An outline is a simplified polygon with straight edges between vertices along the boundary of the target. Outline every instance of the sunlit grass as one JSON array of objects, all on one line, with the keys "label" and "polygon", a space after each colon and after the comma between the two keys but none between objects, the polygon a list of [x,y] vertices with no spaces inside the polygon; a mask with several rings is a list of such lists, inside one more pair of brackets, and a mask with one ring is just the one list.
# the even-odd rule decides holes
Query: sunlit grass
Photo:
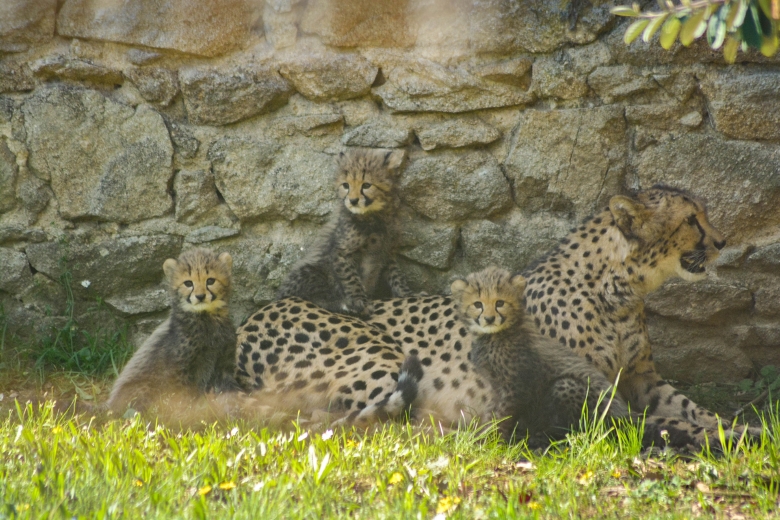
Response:
[{"label": "sunlit grass", "polygon": [[723,455],[706,452],[688,459],[660,451],[649,457],[642,455],[637,428],[623,424],[616,430],[600,420],[587,421],[586,430],[552,446],[546,453],[529,452],[523,443],[507,447],[492,429],[469,428],[452,435],[402,424],[388,424],[367,435],[349,431],[308,431],[296,425],[283,432],[243,424],[205,425],[201,431],[180,432],[135,418],[100,423],[88,417],[67,418],[53,414],[50,405],[37,409],[19,404],[0,423],[0,517],[169,518],[490,518],[524,517],[555,518],[688,518],[700,516],[775,518],[780,478],[777,412],[767,418],[762,442],[735,442]]}]

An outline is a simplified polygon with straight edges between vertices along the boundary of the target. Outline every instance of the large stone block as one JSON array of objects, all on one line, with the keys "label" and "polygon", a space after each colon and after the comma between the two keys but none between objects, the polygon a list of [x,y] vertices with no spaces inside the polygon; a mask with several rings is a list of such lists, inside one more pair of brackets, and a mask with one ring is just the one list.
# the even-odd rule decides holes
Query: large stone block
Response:
[{"label": "large stone block", "polygon": [[52,38],[54,33],[57,0],[3,0],[0,4],[0,50],[24,50],[27,44],[44,42]]},{"label": "large stone block", "polygon": [[626,128],[622,107],[606,106],[590,109],[575,109],[544,111],[530,109],[523,112],[513,137],[505,164],[506,173],[512,179],[516,203],[522,208],[533,211],[545,209],[560,211],[573,211],[577,218],[583,217],[605,204],[611,196],[618,192],[625,173]]},{"label": "large stone block", "polygon": [[386,0],[382,1],[368,0],[315,0],[310,2],[304,14],[301,27],[304,32],[320,35],[324,43],[339,47],[407,47],[413,44],[415,40],[407,15],[408,0]]},{"label": "large stone block", "polygon": [[751,142],[726,140],[714,135],[691,133],[679,135],[670,134],[660,139],[657,144],[650,146],[632,158],[638,188],[648,188],[657,183],[663,183],[685,189],[707,200],[710,221],[723,232],[732,245],[747,240],[763,230],[780,224],[780,212],[776,210],[780,205],[780,146]]},{"label": "large stone block", "polygon": [[534,98],[533,94],[518,86],[486,80],[457,67],[447,67],[429,60],[410,58],[404,61],[396,58],[378,57],[384,74],[387,79],[386,83],[372,89],[391,110],[402,112],[409,111],[462,112],[483,109],[521,105],[531,102]]},{"label": "large stone block", "polygon": [[330,210],[330,202],[334,197],[332,175],[334,160],[331,156],[294,143],[287,146],[271,141],[261,141],[248,138],[225,137],[212,144],[207,155],[212,162],[216,184],[231,210],[242,220],[260,217],[270,217],[294,219],[301,215],[318,218],[327,215]]},{"label": "large stone block", "polygon": [[176,195],[176,207],[175,212],[176,220],[180,222],[193,223],[220,203],[217,193],[213,173],[209,171],[197,170],[182,170],[177,173],[174,184],[174,188]]},{"label": "large stone block", "polygon": [[416,124],[414,129],[422,148],[427,151],[439,148],[457,148],[484,145],[491,143],[499,139],[502,135],[499,130],[475,117],[468,117],[437,122]]},{"label": "large stone block", "polygon": [[178,78],[176,73],[168,69],[157,67],[135,67],[124,70],[124,75],[134,84],[143,98],[147,101],[167,106],[179,91]]},{"label": "large stone block", "polygon": [[585,76],[577,72],[570,60],[562,60],[550,57],[541,57],[533,63],[533,90],[540,97],[556,97],[562,99],[575,99],[587,96],[589,89]]},{"label": "large stone block", "polygon": [[168,235],[136,236],[112,239],[90,244],[59,242],[52,242],[28,245],[26,251],[30,264],[38,271],[55,280],[65,273],[70,273],[74,292],[82,296],[119,296],[126,292],[132,292],[144,286],[159,283],[163,277],[162,265],[167,258],[177,257],[181,248],[181,238]]},{"label": "large stone block", "polygon": [[15,190],[16,186],[16,179],[18,168],[16,161],[16,157],[8,148],[4,140],[0,139],[0,213],[6,212],[14,208],[16,204]]},{"label": "large stone block", "polygon": [[477,271],[493,264],[513,271],[521,271],[535,259],[555,247],[560,239],[567,234],[571,225],[570,221],[545,212],[529,215],[516,207],[506,217],[496,220],[477,220],[466,223],[461,229],[461,237],[466,265],[469,271]]},{"label": "large stone block", "polygon": [[92,63],[88,60],[72,59],[61,56],[52,56],[40,59],[31,64],[31,69],[35,75],[46,80],[51,79],[69,80],[75,82],[82,82],[100,86],[112,88],[123,83],[123,77],[121,72],[106,66]]},{"label": "large stone block", "polygon": [[693,284],[680,281],[669,282],[647,297],[646,304],[648,310],[662,316],[679,319],[685,321],[719,323],[725,318],[748,312],[752,305],[752,294],[746,286],[714,280],[709,280]]},{"label": "large stone block", "polygon": [[344,133],[342,139],[342,143],[348,146],[355,146],[385,148],[397,148],[406,146],[412,140],[412,133],[410,129],[403,125],[394,124],[392,121],[375,120],[351,129]]},{"label": "large stone block", "polygon": [[[462,6],[469,23],[468,35],[470,46],[474,52],[508,54],[524,51],[536,53],[548,53],[568,43],[584,44],[594,41],[599,33],[607,27],[612,18],[607,2],[571,2],[539,0],[462,0],[455,4]],[[572,8],[580,10],[577,24],[574,30],[570,30],[568,18]]]},{"label": "large stone block", "polygon": [[710,112],[717,130],[732,138],[752,140],[759,139],[780,140],[780,71],[773,69],[741,69],[736,71],[708,73],[701,82],[701,88],[707,99]]},{"label": "large stone block", "polygon": [[434,220],[452,221],[473,218],[483,218],[507,209],[512,203],[509,183],[503,175],[495,158],[489,153],[482,151],[459,152],[448,151],[436,154],[422,155],[413,158],[401,178],[400,191],[402,200],[422,215]]},{"label": "large stone block", "polygon": [[0,62],[0,93],[11,92],[16,92],[32,90],[35,86],[35,82],[32,73],[27,63],[20,61],[4,60]]},{"label": "large stone block", "polygon": [[281,75],[290,81],[298,92],[307,98],[314,101],[333,101],[353,98],[368,94],[379,69],[361,56],[356,54],[316,53],[303,52],[284,60],[279,69]]},{"label": "large stone block", "polygon": [[222,125],[236,122],[257,115],[269,112],[285,104],[293,91],[292,86],[270,66],[259,66],[252,68],[235,68],[222,70],[206,68],[193,68],[180,70],[179,79],[190,122],[197,124],[211,124]]},{"label": "large stone block", "polygon": [[6,248],[0,248],[0,263],[3,267],[0,270],[0,291],[11,292],[15,292],[21,289],[30,281],[32,277],[25,254]]},{"label": "large stone block", "polygon": [[455,251],[459,234],[458,227],[450,224],[442,224],[414,218],[403,214],[400,218],[403,223],[399,243],[402,255],[419,263],[441,269],[446,269],[450,267]]},{"label": "large stone block", "polygon": [[746,266],[752,270],[762,271],[774,274],[780,274],[780,243],[772,243],[756,248],[747,258]]},{"label": "large stone block", "polygon": [[753,369],[753,364],[747,353],[738,347],[735,339],[728,328],[709,325],[695,325],[657,317],[651,315],[648,320],[648,329],[655,362],[662,377],[690,383],[698,383],[714,381],[721,382],[736,382],[748,376]]},{"label": "large stone block", "polygon": [[237,47],[246,41],[254,24],[261,13],[262,3],[249,0],[222,0],[218,2],[207,0],[131,0],[123,1],[105,0],[66,0],[59,12],[57,20],[57,30],[60,35],[72,37],[110,41],[167,49],[210,57],[217,56]]},{"label": "large stone block", "polygon": [[131,222],[162,215],[171,209],[172,201],[168,191],[168,182],[172,175],[171,161],[173,152],[168,132],[161,116],[142,104],[136,109],[115,102],[94,91],[56,87],[41,89],[25,101],[22,107],[29,151],[29,166],[38,177],[48,180],[59,202],[59,212],[66,220],[90,217],[121,222]]}]

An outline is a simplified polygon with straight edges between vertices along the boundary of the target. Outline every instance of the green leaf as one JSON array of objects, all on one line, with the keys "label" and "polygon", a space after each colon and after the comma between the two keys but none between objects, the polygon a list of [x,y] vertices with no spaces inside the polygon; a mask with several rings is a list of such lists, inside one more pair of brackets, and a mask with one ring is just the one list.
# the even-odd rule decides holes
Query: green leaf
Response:
[{"label": "green leaf", "polygon": [[679,37],[682,44],[687,47],[697,38],[703,34],[707,27],[707,23],[705,19],[706,9],[701,9],[694,13],[683,23]]},{"label": "green leaf", "polygon": [[778,374],[778,370],[776,366],[769,364],[771,365],[766,365],[760,370],[760,374],[762,378],[763,378],[769,382],[773,381],[777,378]]},{"label": "green leaf", "polygon": [[641,19],[633,22],[627,29],[624,36],[624,43],[629,44],[635,40],[642,32],[649,23],[649,19]]},{"label": "green leaf", "polygon": [[659,39],[661,46],[666,50],[670,49],[676,40],[682,24],[678,18],[671,17],[663,25]]},{"label": "green leaf", "polygon": [[757,7],[752,5],[751,5],[748,10],[741,28],[742,30],[742,40],[750,47],[758,49],[761,47],[763,34],[762,33]]},{"label": "green leaf", "polygon": [[763,38],[763,42],[761,46],[760,51],[764,56],[769,57],[774,56],[777,52],[779,45],[778,38],[776,32],[777,31],[773,31],[773,36],[766,36]]},{"label": "green leaf", "polygon": [[631,7],[627,6],[616,6],[612,8],[611,7],[610,12],[615,15],[618,16],[637,17],[640,13]]},{"label": "green leaf", "polygon": [[732,32],[743,25],[748,7],[748,0],[737,0],[735,8],[731,9],[727,18],[726,17],[727,31]]},{"label": "green leaf", "polygon": [[655,18],[647,25],[642,34],[642,38],[644,42],[649,42],[667,18],[669,13],[664,13],[659,16]]},{"label": "green leaf", "polygon": [[726,34],[726,27],[725,18],[728,14],[729,8],[729,4],[724,4],[716,16],[712,16],[708,22],[707,39],[709,46],[713,49],[719,49],[723,44]]},{"label": "green leaf", "polygon": [[743,379],[738,383],[738,387],[741,391],[745,392],[750,390],[753,386],[753,381],[750,379]]}]

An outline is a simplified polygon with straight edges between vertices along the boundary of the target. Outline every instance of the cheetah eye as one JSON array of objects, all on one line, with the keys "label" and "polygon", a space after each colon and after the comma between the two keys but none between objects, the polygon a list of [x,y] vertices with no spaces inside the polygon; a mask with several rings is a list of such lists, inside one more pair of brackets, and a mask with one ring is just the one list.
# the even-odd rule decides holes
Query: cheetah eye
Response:
[{"label": "cheetah eye", "polygon": [[206,285],[211,285],[215,283],[215,279],[213,278],[208,278],[206,282],[208,284]]},{"label": "cheetah eye", "polygon": [[187,280],[183,282],[183,283],[185,287],[192,288],[194,284],[193,283],[192,281],[188,280]]},{"label": "cheetah eye", "polygon": [[345,183],[342,184],[342,187],[347,190],[349,190],[349,184],[345,182]]},{"label": "cheetah eye", "polygon": [[497,300],[495,303],[495,307],[498,308],[500,308],[504,306],[505,302],[502,300]]},{"label": "cheetah eye", "polygon": [[369,189],[372,185],[371,183],[363,183],[362,188],[364,190],[365,190]]},{"label": "cheetah eye", "polygon": [[697,224],[697,222],[696,215],[692,215],[687,218],[687,223],[691,226],[696,226]]},{"label": "cheetah eye", "polygon": [[481,310],[483,308],[483,304],[481,302],[477,301],[478,302],[474,302],[474,304],[473,304],[476,308]]}]

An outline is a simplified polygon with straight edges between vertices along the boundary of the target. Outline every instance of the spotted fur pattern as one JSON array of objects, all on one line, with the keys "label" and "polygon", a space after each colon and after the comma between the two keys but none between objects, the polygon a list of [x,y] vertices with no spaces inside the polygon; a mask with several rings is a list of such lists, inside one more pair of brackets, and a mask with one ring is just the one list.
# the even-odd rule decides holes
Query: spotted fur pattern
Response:
[{"label": "spotted fur pattern", "polygon": [[506,440],[527,437],[529,446],[533,448],[545,447],[552,440],[559,439],[579,423],[584,403],[588,402],[588,411],[620,418],[628,417],[627,407],[619,396],[610,401],[611,384],[598,369],[566,348],[538,333],[531,320],[526,319],[523,303],[526,280],[520,275],[513,275],[504,269],[490,267],[482,271],[454,281],[451,289],[462,322],[471,329],[472,343],[470,358],[476,372],[490,383],[492,390],[491,408],[494,416],[507,419],[499,424],[499,429]]},{"label": "spotted fur pattern", "polygon": [[227,252],[217,255],[209,249],[197,248],[182,253],[178,260],[168,259],[164,264],[171,305],[171,314],[134,354],[113,385],[107,405],[110,410],[121,415],[129,406],[140,412],[160,403],[165,396],[175,394],[182,399],[201,395],[211,391],[222,392],[240,389],[234,377],[234,358],[236,335],[227,307],[231,289],[232,258]]},{"label": "spotted fur pattern", "polygon": [[399,416],[417,396],[416,377],[409,377],[417,368],[412,364],[402,371],[403,352],[396,342],[378,330],[353,317],[331,313],[309,302],[293,297],[272,303],[256,312],[238,329],[237,377],[244,387],[252,392],[250,396],[262,405],[267,413],[284,412],[301,413],[304,417],[325,411],[340,416],[334,423],[366,426],[381,420]]},{"label": "spotted fur pattern", "polygon": [[341,204],[335,214],[335,218],[323,231],[317,242],[300,262],[296,264],[280,287],[277,298],[296,296],[315,303],[328,310],[362,316],[371,315],[370,298],[375,297],[378,284],[383,280],[387,282],[394,296],[403,296],[411,294],[398,268],[394,255],[396,237],[395,214],[397,199],[395,191],[396,173],[403,159],[403,151],[357,149],[340,154],[338,162],[337,183]]}]

